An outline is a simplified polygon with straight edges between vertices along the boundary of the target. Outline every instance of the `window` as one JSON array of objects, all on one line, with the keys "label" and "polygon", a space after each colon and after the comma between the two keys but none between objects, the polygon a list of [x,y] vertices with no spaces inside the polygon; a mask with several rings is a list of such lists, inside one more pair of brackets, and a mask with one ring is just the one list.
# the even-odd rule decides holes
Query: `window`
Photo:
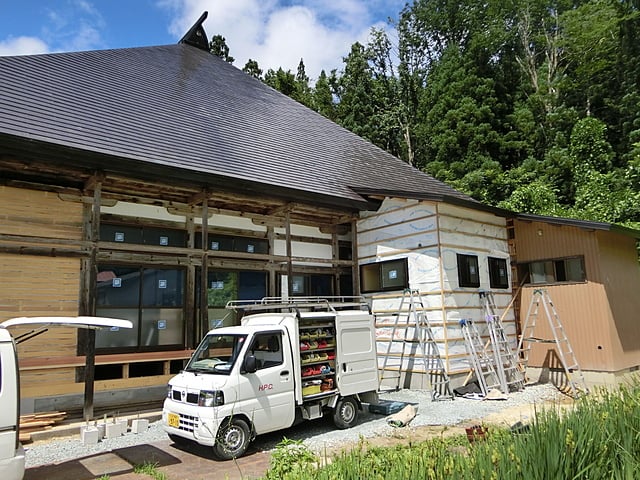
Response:
[{"label": "window", "polygon": [[133,330],[104,329],[96,331],[96,348],[110,348],[140,350],[156,349],[169,345],[177,346],[183,344],[184,314],[184,271],[180,269],[136,267],[108,265],[102,265],[98,267],[97,282],[97,298],[96,315],[101,316],[126,319],[133,323]]},{"label": "window", "polygon": [[291,290],[290,295],[295,296],[333,296],[333,275],[293,275],[292,277]]},{"label": "window", "polygon": [[479,287],[480,285],[478,262],[478,257],[474,255],[457,254],[458,279],[460,287]]},{"label": "window", "polygon": [[520,266],[523,274],[528,275],[528,284],[541,284],[571,282],[582,282],[586,281],[586,277],[583,257],[572,257],[568,258],[531,262]]},{"label": "window", "polygon": [[[232,251],[248,253],[267,254],[269,250],[269,244],[267,239],[252,237],[237,237],[215,234],[209,234],[207,241],[207,249],[214,251]],[[195,238],[195,248],[202,248],[202,235],[198,234]]]},{"label": "window", "polygon": [[225,308],[227,303],[234,300],[246,300],[261,299],[267,295],[267,273],[255,271],[233,271],[212,270],[208,271],[207,287],[207,299],[209,324],[210,328],[237,324],[235,311]]},{"label": "window", "polygon": [[272,367],[280,365],[283,363],[282,345],[280,332],[272,333],[262,333],[255,336],[253,341],[249,350],[250,354],[255,355],[257,367],[260,371],[260,369]]},{"label": "window", "polygon": [[108,242],[165,246],[186,247],[186,232],[181,230],[146,226],[136,226],[120,225],[101,223],[100,228],[100,240]]},{"label": "window", "polygon": [[365,293],[382,291],[401,290],[408,288],[408,262],[406,258],[401,259],[392,260],[364,265],[360,267],[361,292]]},{"label": "window", "polygon": [[488,261],[490,284],[491,288],[503,289],[507,289],[509,286],[508,272],[507,265],[507,260],[502,258],[488,257]]}]

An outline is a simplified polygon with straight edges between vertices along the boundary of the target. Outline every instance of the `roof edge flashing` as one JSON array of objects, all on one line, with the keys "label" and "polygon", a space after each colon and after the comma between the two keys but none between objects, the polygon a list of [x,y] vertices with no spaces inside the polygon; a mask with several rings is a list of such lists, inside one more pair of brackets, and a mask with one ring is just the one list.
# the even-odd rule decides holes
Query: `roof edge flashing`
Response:
[{"label": "roof edge flashing", "polygon": [[209,50],[209,45],[203,23],[206,19],[208,15],[208,11],[204,11],[200,17],[181,39],[178,43],[187,44],[208,52]]}]

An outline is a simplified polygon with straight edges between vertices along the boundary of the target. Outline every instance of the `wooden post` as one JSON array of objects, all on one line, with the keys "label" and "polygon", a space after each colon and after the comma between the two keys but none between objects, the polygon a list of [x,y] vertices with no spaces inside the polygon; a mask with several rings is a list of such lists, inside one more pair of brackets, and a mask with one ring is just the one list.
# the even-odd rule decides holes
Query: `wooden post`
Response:
[{"label": "wooden post", "polygon": [[354,217],[351,223],[352,253],[352,271],[353,291],[353,295],[360,295],[360,275],[358,251],[358,240],[357,219]]},{"label": "wooden post", "polygon": [[287,281],[288,289],[287,296],[291,298],[293,291],[293,283],[292,276],[293,272],[292,259],[292,250],[291,233],[290,210],[291,209],[287,208],[285,216],[286,242],[287,269],[288,283]]},{"label": "wooden post", "polygon": [[200,315],[199,330],[199,337],[201,337],[209,330],[208,305],[208,258],[207,251],[209,247],[208,244],[208,195],[205,189],[202,205],[202,251],[200,299]]},{"label": "wooden post", "polygon": [[[91,314],[95,315],[95,310],[96,306],[95,301],[96,297],[95,290],[97,270],[97,244],[99,237],[100,226],[101,182],[101,176],[96,175],[92,207],[88,234],[91,245],[91,256],[87,266],[88,270],[85,277],[88,286],[85,299],[86,302],[83,314]],[[84,396],[83,415],[85,420],[88,421],[93,417],[94,407],[95,354],[95,329],[88,329],[85,334],[85,344],[84,349],[85,355],[84,384]]]},{"label": "wooden post", "polygon": [[85,384],[83,414],[85,421],[89,421],[93,418],[94,406],[94,391],[95,369],[95,329],[88,329],[86,333],[85,354],[86,361],[85,366],[85,376],[84,380]]}]

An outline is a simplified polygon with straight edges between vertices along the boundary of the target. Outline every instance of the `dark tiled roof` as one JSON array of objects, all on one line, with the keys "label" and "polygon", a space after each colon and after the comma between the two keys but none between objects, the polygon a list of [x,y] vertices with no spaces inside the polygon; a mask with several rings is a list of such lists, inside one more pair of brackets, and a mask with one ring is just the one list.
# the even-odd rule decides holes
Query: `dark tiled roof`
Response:
[{"label": "dark tiled roof", "polygon": [[469,197],[434,179],[267,86],[211,54],[189,45],[177,45],[0,58],[0,148],[10,140],[12,145],[40,142],[56,147],[68,147],[80,152],[72,161],[83,162],[84,154],[96,153],[113,157],[104,167],[108,171],[117,167],[123,174],[148,169],[171,178],[197,179],[204,186],[216,179],[217,185],[255,185],[257,190],[288,192],[292,198],[305,193],[324,199],[326,203],[360,205],[364,198],[357,191],[403,192],[431,196],[435,199],[453,198],[478,204]]}]

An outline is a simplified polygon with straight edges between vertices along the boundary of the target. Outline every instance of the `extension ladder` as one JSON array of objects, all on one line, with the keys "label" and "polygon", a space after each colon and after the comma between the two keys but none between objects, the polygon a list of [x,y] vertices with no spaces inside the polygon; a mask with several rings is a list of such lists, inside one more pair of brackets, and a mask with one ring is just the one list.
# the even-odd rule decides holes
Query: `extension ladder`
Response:
[{"label": "extension ladder", "polygon": [[496,313],[496,307],[492,292],[480,292],[480,300],[485,317],[495,364],[495,368],[501,387],[501,391],[505,394],[509,392],[511,388],[518,391],[523,389],[525,381],[523,372],[518,362],[516,354],[512,348],[505,332],[501,319]]},{"label": "extension ladder", "polygon": [[478,330],[474,323],[471,319],[461,319],[460,325],[471,365],[470,365],[475,374],[483,395],[486,396],[489,390],[496,388],[501,389],[499,377],[494,367],[494,361],[492,357],[488,352],[486,347],[482,340]]},{"label": "extension ladder", "polygon": [[[556,345],[557,353],[566,375],[568,383],[574,396],[578,395],[580,386],[585,393],[589,392],[585,379],[553,303],[546,289],[536,289],[533,293],[527,313],[518,347],[518,352],[521,359],[520,363],[524,371],[528,364],[529,354],[534,343],[552,343]],[[542,304],[543,309],[554,339],[542,339],[534,336],[540,304]]]},{"label": "extension ladder", "polygon": [[[391,332],[391,337],[382,363],[380,381],[391,378],[396,380],[395,390],[399,390],[403,363],[408,346],[417,343],[421,354],[414,357],[415,361],[422,363],[425,373],[428,377],[431,389],[432,401],[450,399],[454,398],[450,385],[450,381],[440,354],[439,349],[424,309],[424,303],[418,291],[407,289],[404,293],[397,312],[393,314],[394,320]],[[396,335],[401,317],[406,318],[404,324],[404,334],[401,342],[402,346],[399,356],[399,362],[398,371],[392,371],[386,366],[391,355],[391,347]],[[409,328],[412,324],[415,330],[414,338],[409,338]]]}]

